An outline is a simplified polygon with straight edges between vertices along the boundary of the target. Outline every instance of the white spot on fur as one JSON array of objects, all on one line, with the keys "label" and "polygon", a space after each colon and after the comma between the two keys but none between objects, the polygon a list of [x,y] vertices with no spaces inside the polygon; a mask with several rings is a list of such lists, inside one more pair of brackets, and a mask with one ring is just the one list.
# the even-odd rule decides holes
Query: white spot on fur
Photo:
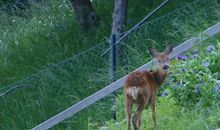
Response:
[{"label": "white spot on fur", "polygon": [[129,88],[128,88],[127,92],[132,96],[134,100],[136,100],[138,96],[140,88],[135,87],[131,87]]}]

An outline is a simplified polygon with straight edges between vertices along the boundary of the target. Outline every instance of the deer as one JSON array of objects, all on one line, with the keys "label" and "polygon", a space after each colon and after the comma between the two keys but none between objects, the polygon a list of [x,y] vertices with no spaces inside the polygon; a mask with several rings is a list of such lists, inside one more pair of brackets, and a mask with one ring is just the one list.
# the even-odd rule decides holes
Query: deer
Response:
[{"label": "deer", "polygon": [[131,119],[132,107],[134,103],[137,107],[137,109],[132,118],[132,122],[134,129],[135,130],[139,130],[141,125],[141,114],[145,108],[148,104],[148,101],[151,109],[153,122],[153,129],[155,130],[156,128],[156,116],[155,107],[156,93],[158,89],[163,83],[168,75],[170,66],[170,55],[173,49],[170,43],[169,45],[166,45],[166,49],[162,52],[161,53],[151,47],[148,48],[149,52],[150,55],[155,59],[154,61],[156,62],[155,69],[150,71],[145,71],[147,70],[141,71],[135,71],[130,73],[127,78],[125,82],[124,88],[125,104],[125,110],[127,121],[127,130],[131,129]]}]

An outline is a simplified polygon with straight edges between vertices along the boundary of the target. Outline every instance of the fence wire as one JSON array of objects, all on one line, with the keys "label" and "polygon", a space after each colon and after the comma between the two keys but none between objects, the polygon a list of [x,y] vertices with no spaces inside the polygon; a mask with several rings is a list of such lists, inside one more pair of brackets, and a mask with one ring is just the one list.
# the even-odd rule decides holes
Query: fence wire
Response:
[{"label": "fence wire", "polygon": [[[47,71],[47,69],[49,69],[55,67],[62,66],[64,64],[68,63],[68,62],[73,60],[78,57],[81,57],[82,54],[89,53],[94,53],[91,51],[98,48],[104,44],[108,42],[109,41],[105,41],[103,42],[102,42],[80,53],[62,61],[58,63],[53,65],[49,68],[47,68],[29,76],[28,76],[25,78],[10,85],[3,87],[0,88],[0,92],[4,91],[8,89],[9,89],[17,84],[19,84],[28,80],[30,80],[34,78],[36,76]],[[170,13],[164,15],[160,17],[154,19],[148,22],[145,22],[145,18],[140,22],[137,24],[123,35],[123,37],[119,39],[116,43],[117,44],[121,43],[121,41],[125,38],[131,33],[135,30],[139,29],[143,26],[156,22],[162,20],[171,15],[176,13],[181,10],[183,10],[188,7],[189,7],[194,4],[195,4],[200,1],[198,0],[195,1],[190,3],[182,7],[170,12]],[[110,49],[110,48],[103,50],[100,52],[102,56],[107,53]]]}]

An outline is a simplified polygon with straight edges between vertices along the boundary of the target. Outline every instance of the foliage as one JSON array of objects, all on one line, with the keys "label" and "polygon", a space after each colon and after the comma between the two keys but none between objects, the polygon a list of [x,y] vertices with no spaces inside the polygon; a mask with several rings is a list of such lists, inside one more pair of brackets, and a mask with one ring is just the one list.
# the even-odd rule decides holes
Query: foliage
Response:
[{"label": "foliage", "polygon": [[[217,90],[217,86],[218,87],[220,83],[220,79],[218,77],[220,71],[218,71],[218,67],[216,63],[220,57],[220,51],[219,44],[211,43],[215,45],[210,45],[206,48],[194,48],[194,49],[191,53],[183,54],[182,55],[177,57],[180,60],[175,60],[174,63],[172,70],[173,76],[171,76],[168,86],[172,86],[169,88],[171,92],[172,97],[176,99],[178,104],[182,106],[193,108],[193,107],[198,106],[208,107],[216,103],[220,98],[219,90]],[[180,58],[184,56],[183,55],[188,58]],[[215,49],[211,50],[210,49],[211,47]]]}]

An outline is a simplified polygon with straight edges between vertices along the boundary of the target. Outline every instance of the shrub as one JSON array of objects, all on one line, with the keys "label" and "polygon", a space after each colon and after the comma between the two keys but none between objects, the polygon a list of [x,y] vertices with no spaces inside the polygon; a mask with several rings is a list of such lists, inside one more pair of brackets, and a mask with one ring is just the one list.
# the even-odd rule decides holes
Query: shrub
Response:
[{"label": "shrub", "polygon": [[219,64],[220,60],[220,53],[219,42],[217,46],[211,45],[206,48],[203,48],[195,49],[189,53],[185,55],[178,56],[173,62],[174,66],[172,69],[172,73],[173,73],[169,79],[168,83],[170,87],[171,95],[176,100],[177,104],[182,105],[180,106],[192,107],[192,108],[196,106],[209,107],[209,106],[214,104],[218,101],[220,97],[219,95],[220,91],[219,74],[219,67],[215,67]]}]

